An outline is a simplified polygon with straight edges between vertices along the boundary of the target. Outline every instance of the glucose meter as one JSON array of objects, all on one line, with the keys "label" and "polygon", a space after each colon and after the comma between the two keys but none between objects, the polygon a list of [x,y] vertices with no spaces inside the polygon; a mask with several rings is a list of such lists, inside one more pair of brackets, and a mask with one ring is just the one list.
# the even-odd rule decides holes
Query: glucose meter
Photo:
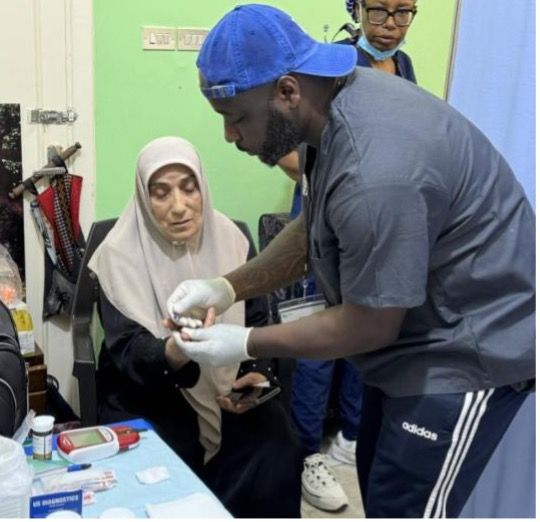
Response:
[{"label": "glucose meter", "polygon": [[117,434],[110,428],[103,426],[98,426],[64,431],[58,435],[57,444],[58,453],[67,460],[74,463],[83,463],[90,462],[106,458],[114,455],[119,451],[120,446]]}]

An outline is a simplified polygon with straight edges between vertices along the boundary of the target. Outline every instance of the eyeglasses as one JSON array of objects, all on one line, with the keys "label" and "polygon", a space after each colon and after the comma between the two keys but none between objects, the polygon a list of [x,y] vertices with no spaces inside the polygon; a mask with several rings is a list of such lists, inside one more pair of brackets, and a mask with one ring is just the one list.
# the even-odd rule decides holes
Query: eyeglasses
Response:
[{"label": "eyeglasses", "polygon": [[387,20],[389,16],[392,16],[396,25],[400,27],[404,27],[408,26],[412,23],[413,19],[417,12],[416,7],[409,9],[398,9],[394,11],[389,11],[383,8],[377,7],[370,8],[366,8],[368,22],[373,25],[383,25]]}]

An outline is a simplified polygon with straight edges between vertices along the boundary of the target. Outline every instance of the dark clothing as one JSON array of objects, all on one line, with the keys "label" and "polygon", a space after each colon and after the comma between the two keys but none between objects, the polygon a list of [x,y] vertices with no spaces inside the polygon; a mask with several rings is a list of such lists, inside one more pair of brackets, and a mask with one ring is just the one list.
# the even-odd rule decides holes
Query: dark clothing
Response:
[{"label": "dark clothing", "polygon": [[283,406],[277,398],[241,415],[224,412],[222,421],[223,437],[222,446],[218,454],[204,467],[201,476],[204,481],[235,517],[300,518],[300,478],[302,470],[302,459],[291,425],[285,417]]},{"label": "dark clothing", "polygon": [[293,382],[291,402],[291,412],[303,449],[305,456],[320,452],[324,431],[324,421],[326,417],[333,384],[336,384],[336,412],[339,419],[339,426],[345,439],[352,441],[356,439],[362,411],[362,389],[359,370],[351,361],[345,359],[331,360],[321,360],[301,359],[297,361],[293,377]]},{"label": "dark clothing", "polygon": [[[396,67],[396,75],[415,83],[417,83],[411,59],[405,52],[398,50],[392,58]],[[371,63],[363,50],[357,47],[358,57],[357,65],[365,67],[372,67]]]},{"label": "dark clothing", "polygon": [[485,466],[530,390],[517,390],[510,386],[474,392],[391,398],[376,388],[365,385],[364,390],[364,408],[357,447],[357,468],[366,515],[373,518],[453,518],[458,517]]},{"label": "dark clothing", "polygon": [[[222,412],[222,445],[218,454],[203,467],[204,451],[199,442],[198,416],[182,395],[181,389],[195,386],[200,374],[198,363],[191,361],[174,373],[165,359],[165,340],[157,338],[142,326],[124,316],[101,293],[99,312],[105,335],[99,358],[99,368],[97,374],[99,422],[108,423],[141,417],[151,422],[158,434],[207,484],[235,517],[300,517],[301,479],[301,453],[290,427],[290,421],[279,400],[274,399],[241,415]],[[268,306],[265,297],[246,301],[246,326],[264,326],[268,318]],[[258,372],[275,382],[272,360],[258,360],[242,363],[238,376],[251,372]]]},{"label": "dark clothing", "polygon": [[319,150],[309,149],[306,158],[315,162],[307,188],[309,195],[306,205],[311,265],[319,287],[331,304],[346,302],[375,308],[399,307],[408,309],[397,341],[388,347],[356,356],[364,382],[380,388],[391,397],[437,393],[457,393],[498,387],[534,378],[535,287],[534,268],[534,215],[530,205],[506,161],[475,126],[447,104],[411,83],[387,74],[359,66],[331,104],[330,116],[323,130]]},{"label": "dark clothing", "polygon": [[[404,52],[399,49],[392,58],[396,68],[396,75],[415,83],[417,82],[411,58]],[[359,37],[342,40],[335,43],[341,44],[355,45],[358,55],[357,60],[357,66],[368,67],[372,67],[371,63],[367,54],[361,48],[356,45]]]},{"label": "dark clothing", "polygon": [[513,389],[512,384],[531,380],[535,374],[535,236],[533,211],[506,161],[475,126],[447,104],[409,82],[378,71],[358,67],[333,101],[318,149],[307,147],[303,188],[310,262],[319,287],[331,305],[349,303],[374,308],[396,307],[408,309],[397,340],[390,346],[353,357],[361,369],[364,388],[362,417],[357,446],[357,466],[367,517],[457,516],[526,395]]}]

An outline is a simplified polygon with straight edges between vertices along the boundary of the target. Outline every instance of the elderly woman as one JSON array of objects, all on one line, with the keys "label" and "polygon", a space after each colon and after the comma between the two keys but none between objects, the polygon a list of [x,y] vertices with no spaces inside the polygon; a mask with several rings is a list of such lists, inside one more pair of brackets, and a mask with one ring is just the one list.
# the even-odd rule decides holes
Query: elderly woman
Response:
[{"label": "elderly woman", "polygon": [[[301,458],[286,415],[278,400],[272,399],[258,406],[238,405],[225,396],[234,388],[274,379],[271,361],[264,360],[215,369],[204,367],[188,359],[180,350],[162,321],[167,315],[165,305],[168,296],[183,279],[215,276],[234,269],[254,254],[254,247],[234,222],[213,208],[197,151],[189,142],[180,138],[166,137],[154,140],[144,147],[138,158],[135,195],[91,260],[89,267],[98,275],[101,290],[99,311],[105,335],[99,359],[98,388],[100,421],[105,423],[140,417],[149,420],[160,435],[207,484],[235,517],[299,517]],[[219,321],[251,326],[266,324],[268,311],[266,301],[258,299],[237,304],[220,317]]]}]

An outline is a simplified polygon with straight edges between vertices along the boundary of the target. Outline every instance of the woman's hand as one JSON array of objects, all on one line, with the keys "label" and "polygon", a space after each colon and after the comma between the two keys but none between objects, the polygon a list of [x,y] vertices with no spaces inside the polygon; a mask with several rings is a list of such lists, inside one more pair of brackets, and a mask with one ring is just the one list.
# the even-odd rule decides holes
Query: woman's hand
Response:
[{"label": "woman's hand", "polygon": [[[256,404],[247,402],[237,402],[230,399],[232,398],[225,396],[218,396],[216,399],[221,408],[232,413],[241,414],[257,406]],[[255,372],[250,372],[237,379],[233,384],[233,391],[241,389],[245,387],[252,386],[268,380],[263,374]]]},{"label": "woman's hand", "polygon": [[177,371],[181,368],[190,360],[188,356],[178,347],[173,337],[171,336],[167,338],[165,346],[165,358],[167,362],[173,371]]},{"label": "woman's hand", "polygon": [[[165,357],[168,363],[175,372],[186,364],[190,359],[176,343],[173,336],[171,336],[166,340],[165,351]],[[214,309],[210,309],[204,322],[203,327],[206,328],[213,325],[215,322],[216,315]],[[169,318],[162,320],[163,325],[173,331],[181,331],[183,327],[176,324]]]},{"label": "woman's hand", "polygon": [[[169,364],[173,371],[177,371],[185,365],[190,359],[186,353],[176,343],[173,336],[171,335],[165,344],[165,358]],[[172,319],[168,318],[162,321],[163,326],[174,332],[180,331],[181,333],[183,326],[176,324]],[[207,328],[216,322],[216,311],[212,308],[210,308],[202,327]],[[189,339],[189,337],[181,334],[183,338]]]}]

